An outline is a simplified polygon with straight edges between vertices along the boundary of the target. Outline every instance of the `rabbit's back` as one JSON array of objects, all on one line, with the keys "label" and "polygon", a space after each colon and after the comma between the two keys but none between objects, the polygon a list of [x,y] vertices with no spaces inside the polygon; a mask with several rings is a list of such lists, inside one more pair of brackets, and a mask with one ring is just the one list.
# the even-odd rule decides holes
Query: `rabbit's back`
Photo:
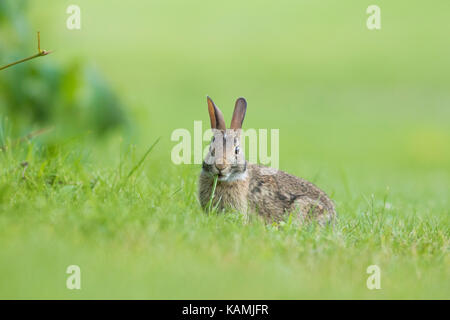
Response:
[{"label": "rabbit's back", "polygon": [[279,170],[275,170],[258,165],[250,164],[248,168],[250,179],[248,189],[248,198],[251,211],[256,211],[267,220],[281,220],[287,212],[296,215],[303,220],[316,220],[322,224],[333,220],[336,216],[335,206],[326,193],[310,182]]}]

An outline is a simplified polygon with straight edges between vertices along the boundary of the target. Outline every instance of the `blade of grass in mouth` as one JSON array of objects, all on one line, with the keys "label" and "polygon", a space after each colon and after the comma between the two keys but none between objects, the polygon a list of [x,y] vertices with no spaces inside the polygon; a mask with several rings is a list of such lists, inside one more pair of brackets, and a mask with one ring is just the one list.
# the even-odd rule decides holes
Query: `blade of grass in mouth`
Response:
[{"label": "blade of grass in mouth", "polygon": [[218,179],[218,175],[214,175],[214,179],[211,193],[208,205],[208,213],[212,212],[211,211],[212,204],[215,193],[216,188]]}]

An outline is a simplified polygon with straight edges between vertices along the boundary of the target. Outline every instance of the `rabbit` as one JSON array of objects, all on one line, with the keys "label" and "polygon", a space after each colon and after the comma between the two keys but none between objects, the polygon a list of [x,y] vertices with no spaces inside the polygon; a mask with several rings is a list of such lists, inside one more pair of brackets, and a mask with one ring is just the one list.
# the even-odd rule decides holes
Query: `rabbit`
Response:
[{"label": "rabbit", "polygon": [[336,211],[333,201],[321,190],[312,183],[282,171],[260,165],[249,163],[245,160],[244,151],[240,148],[242,124],[246,113],[247,103],[244,98],[237,98],[230,126],[227,130],[222,112],[208,96],[207,101],[210,120],[213,135],[208,152],[203,161],[198,186],[199,201],[204,211],[209,211],[210,199],[214,181],[214,176],[218,177],[212,205],[220,211],[237,211],[243,213],[247,218],[250,213],[256,213],[269,223],[282,221],[288,214],[292,214],[302,222],[314,220],[321,225],[336,221]]}]

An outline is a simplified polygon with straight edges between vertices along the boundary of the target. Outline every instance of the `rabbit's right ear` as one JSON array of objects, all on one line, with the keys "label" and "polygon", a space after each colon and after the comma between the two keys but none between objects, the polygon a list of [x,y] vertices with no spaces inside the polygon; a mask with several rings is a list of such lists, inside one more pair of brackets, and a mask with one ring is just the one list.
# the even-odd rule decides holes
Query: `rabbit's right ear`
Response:
[{"label": "rabbit's right ear", "polygon": [[243,120],[244,120],[246,112],[247,107],[247,103],[245,99],[241,97],[242,98],[238,98],[235,104],[235,108],[233,114],[230,127],[232,129],[242,129]]},{"label": "rabbit's right ear", "polygon": [[210,118],[211,128],[214,129],[222,130],[226,130],[226,127],[223,115],[221,111],[215,105],[211,98],[208,95],[207,100],[208,106],[208,110]]}]

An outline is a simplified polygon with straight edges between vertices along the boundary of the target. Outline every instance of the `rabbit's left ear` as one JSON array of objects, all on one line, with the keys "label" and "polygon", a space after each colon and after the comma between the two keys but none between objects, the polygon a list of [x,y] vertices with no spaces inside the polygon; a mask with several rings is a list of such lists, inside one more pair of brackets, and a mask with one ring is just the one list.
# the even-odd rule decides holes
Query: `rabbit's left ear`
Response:
[{"label": "rabbit's left ear", "polygon": [[214,129],[222,130],[226,130],[226,127],[223,115],[219,108],[217,108],[212,100],[209,96],[207,96],[208,110],[210,117],[211,128]]},{"label": "rabbit's left ear", "polygon": [[238,98],[235,104],[235,108],[233,114],[230,127],[232,129],[241,129],[246,112],[247,107],[247,103],[245,99],[243,98]]}]

